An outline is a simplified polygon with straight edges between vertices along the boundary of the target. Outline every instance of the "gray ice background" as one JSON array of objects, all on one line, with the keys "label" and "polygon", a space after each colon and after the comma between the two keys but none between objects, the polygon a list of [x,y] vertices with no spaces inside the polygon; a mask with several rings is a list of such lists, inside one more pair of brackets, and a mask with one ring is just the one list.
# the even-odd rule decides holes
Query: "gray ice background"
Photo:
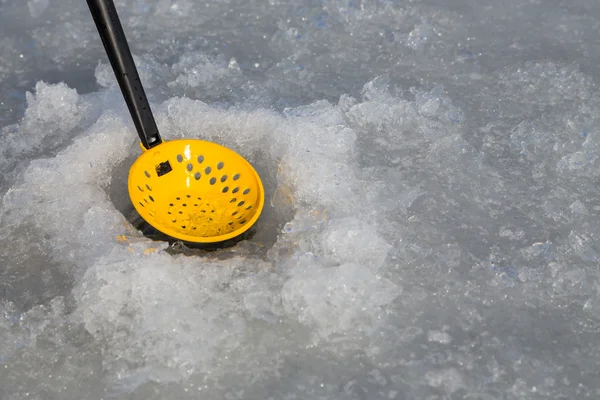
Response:
[{"label": "gray ice background", "polygon": [[235,149],[255,165],[265,182],[268,203],[253,235],[232,247],[208,252],[144,236],[127,197],[126,179],[129,166],[139,154],[137,137],[86,5],[82,0],[0,0],[0,399],[72,400],[93,399],[335,399],[346,400],[411,399],[600,399],[600,91],[600,2],[593,0],[313,0],[116,0],[117,5],[163,138],[204,138]]}]

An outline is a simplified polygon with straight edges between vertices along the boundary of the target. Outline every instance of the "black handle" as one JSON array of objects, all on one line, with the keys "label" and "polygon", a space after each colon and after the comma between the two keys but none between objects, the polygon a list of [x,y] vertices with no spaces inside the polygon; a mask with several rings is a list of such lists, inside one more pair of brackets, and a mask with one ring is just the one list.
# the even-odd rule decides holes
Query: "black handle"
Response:
[{"label": "black handle", "polygon": [[144,148],[149,149],[163,143],[141,82],[116,9],[112,0],[87,0],[88,5],[120,87]]}]

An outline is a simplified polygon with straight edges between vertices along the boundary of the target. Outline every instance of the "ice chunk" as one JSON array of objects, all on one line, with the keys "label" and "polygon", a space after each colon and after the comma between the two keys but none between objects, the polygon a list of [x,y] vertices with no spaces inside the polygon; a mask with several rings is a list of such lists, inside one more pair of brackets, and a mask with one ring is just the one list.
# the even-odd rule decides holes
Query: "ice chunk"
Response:
[{"label": "ice chunk", "polygon": [[[43,153],[54,148],[59,143],[73,135],[74,129],[78,127],[89,110],[89,104],[81,100],[77,92],[63,83],[55,84],[48,84],[44,82],[38,82],[35,87],[35,93],[26,92],[27,105],[21,125],[12,127],[7,127],[2,130],[3,138],[3,146],[1,150],[3,156],[0,160],[0,167],[6,169],[14,165],[25,155],[34,152]],[[27,136],[27,140],[22,140],[23,136]]]},{"label": "ice chunk", "polygon": [[344,218],[330,221],[327,225],[325,229],[320,235],[320,241],[323,248],[323,254],[334,263],[355,262],[375,270],[379,269],[384,263],[390,249],[391,245],[382,238],[374,228],[374,227],[354,218]]},{"label": "ice chunk", "polygon": [[575,200],[569,207],[572,213],[576,214],[580,214],[583,215],[588,214],[588,211],[584,204],[579,200]]},{"label": "ice chunk", "polygon": [[38,136],[43,136],[48,133],[63,132],[68,132],[76,126],[81,117],[81,104],[77,91],[69,87],[63,83],[54,84],[50,85],[44,82],[38,82],[35,87],[35,94],[28,92],[26,94],[28,106],[25,112],[23,123],[23,130],[38,132]]},{"label": "ice chunk", "polygon": [[[23,175],[19,186],[8,191],[4,197],[3,207],[0,211],[0,221],[5,228],[29,225],[50,236],[49,240],[57,249],[71,248],[66,252],[59,251],[55,256],[62,260],[88,259],[106,250],[107,237],[114,237],[123,232],[124,216],[115,211],[104,189],[111,181],[111,172],[115,165],[124,159],[133,147],[132,137],[127,134],[122,120],[107,116],[99,120],[90,130],[87,135],[76,139],[72,145],[54,158],[32,161]],[[36,208],[31,206],[32,202],[41,206],[46,211],[41,213]],[[47,111],[42,106],[42,112],[34,115],[44,119]],[[105,239],[99,242],[93,241],[94,237],[101,237]],[[65,196],[73,192],[76,196]]]},{"label": "ice chunk", "polygon": [[335,220],[324,226],[322,231],[308,247],[304,246],[304,251],[313,250],[303,254],[298,252],[287,262],[290,276],[282,290],[282,297],[286,310],[297,314],[300,321],[307,324],[315,324],[323,337],[340,334],[352,334],[351,330],[368,334],[374,333],[374,325],[379,318],[381,308],[386,306],[400,294],[400,287],[379,275],[377,271],[385,259],[390,247],[377,233],[372,227],[355,220]]},{"label": "ice chunk", "polygon": [[600,260],[600,242],[596,234],[591,232],[580,232],[573,230],[569,235],[569,242],[576,254],[585,261],[596,262]]},{"label": "ice chunk", "polygon": [[435,33],[432,28],[427,22],[423,21],[423,23],[418,25],[411,31],[406,39],[406,45],[415,50],[420,50],[427,44],[429,37]]},{"label": "ice chunk", "polygon": [[316,325],[320,338],[328,338],[339,335],[373,335],[377,330],[383,307],[389,305],[399,294],[399,288],[389,280],[379,277],[363,265],[346,263],[335,267],[323,268],[311,264],[316,261],[305,257],[300,263],[294,266],[291,272],[291,277],[282,289],[282,298],[286,312],[296,314],[300,322],[311,325]]},{"label": "ice chunk", "polygon": [[[99,63],[95,70],[95,76],[98,84],[104,87],[112,87],[118,85],[114,72],[110,64]],[[144,79],[143,82],[144,86],[146,86],[146,82]]]},{"label": "ice chunk", "polygon": [[33,18],[37,18],[40,17],[47,8],[49,4],[49,0],[29,0],[27,4],[30,13]]},{"label": "ice chunk", "polygon": [[452,337],[446,332],[432,330],[428,332],[428,340],[431,342],[438,342],[444,344],[448,344],[452,341]]},{"label": "ice chunk", "polygon": [[[235,298],[229,297],[226,292],[219,296],[218,287],[228,281],[235,269],[205,265],[201,271],[195,270],[192,260],[188,260],[183,268],[164,268],[172,262],[167,254],[149,255],[139,267],[132,266],[133,256],[121,250],[120,260],[102,262],[87,272],[82,285],[78,290],[79,311],[88,331],[96,337],[106,341],[109,359],[114,360],[114,366],[108,366],[115,374],[120,373],[118,360],[126,360],[133,364],[144,362],[145,367],[171,369],[177,373],[171,377],[177,379],[190,375],[197,369],[204,369],[214,356],[216,349],[235,348],[244,335],[245,325],[243,320],[233,312],[236,306]],[[139,353],[137,338],[145,336],[144,355]],[[159,374],[157,378],[167,381],[169,375]],[[176,305],[186,303],[188,307],[180,308]]]}]

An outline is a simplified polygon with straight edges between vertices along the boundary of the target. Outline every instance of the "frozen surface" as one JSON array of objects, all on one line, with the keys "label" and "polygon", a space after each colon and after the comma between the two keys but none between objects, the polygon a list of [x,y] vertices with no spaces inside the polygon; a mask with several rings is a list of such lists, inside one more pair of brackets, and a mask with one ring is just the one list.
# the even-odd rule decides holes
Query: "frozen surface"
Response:
[{"label": "frozen surface", "polygon": [[0,399],[358,399],[596,399],[600,397],[600,203],[600,137],[597,28],[600,8],[598,1],[388,1],[378,0],[266,1],[116,0],[163,137],[203,138],[234,148],[256,166],[264,181],[269,202],[252,235],[232,247],[206,251],[164,241],[141,224],[127,198],[127,170],[139,153],[137,137],[84,1],[71,0],[0,0]]}]

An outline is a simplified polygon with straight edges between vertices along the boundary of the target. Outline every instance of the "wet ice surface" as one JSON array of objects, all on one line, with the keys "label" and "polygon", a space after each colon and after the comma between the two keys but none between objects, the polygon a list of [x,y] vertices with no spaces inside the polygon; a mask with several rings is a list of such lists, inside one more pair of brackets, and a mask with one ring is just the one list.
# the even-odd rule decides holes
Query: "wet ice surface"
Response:
[{"label": "wet ice surface", "polygon": [[252,236],[232,247],[209,252],[142,236],[128,200],[125,183],[128,169],[139,153],[137,138],[84,2],[43,0],[0,0],[0,153],[0,399],[538,399],[596,399],[600,394],[598,362],[600,229],[597,181],[600,177],[597,73],[596,24],[600,8],[595,1],[428,2],[372,1],[224,1],[205,4],[188,0],[116,1],[164,138],[204,138],[233,148],[254,164],[264,180],[269,202]]}]

